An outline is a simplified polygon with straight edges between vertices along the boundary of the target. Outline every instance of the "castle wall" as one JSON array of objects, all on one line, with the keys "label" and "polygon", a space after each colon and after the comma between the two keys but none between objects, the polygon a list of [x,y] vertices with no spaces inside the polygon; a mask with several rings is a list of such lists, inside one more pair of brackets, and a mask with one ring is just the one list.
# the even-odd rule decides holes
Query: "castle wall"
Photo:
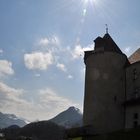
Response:
[{"label": "castle wall", "polygon": [[126,123],[125,127],[128,128],[134,128],[138,126],[139,124],[140,126],[140,106],[139,105],[137,106],[130,106],[126,108]]},{"label": "castle wall", "polygon": [[140,62],[138,62],[131,64],[128,68],[127,66],[126,73],[126,97],[127,101],[131,102],[127,105],[126,106],[126,128],[132,128],[138,126],[136,125],[140,125]]},{"label": "castle wall", "polygon": [[128,67],[126,69],[126,89],[127,97],[126,95],[127,100],[131,100],[129,99],[140,97],[140,62],[135,62],[137,63],[132,64]]},{"label": "castle wall", "polygon": [[109,52],[97,52],[99,53],[94,53],[86,58],[85,62],[86,66],[85,88],[84,112],[84,114],[83,118],[84,120],[84,125],[91,125],[95,128],[95,132],[100,133],[108,132],[113,131],[124,128],[124,109],[122,105],[125,99],[125,72],[124,67],[127,59],[125,55],[117,53]]}]

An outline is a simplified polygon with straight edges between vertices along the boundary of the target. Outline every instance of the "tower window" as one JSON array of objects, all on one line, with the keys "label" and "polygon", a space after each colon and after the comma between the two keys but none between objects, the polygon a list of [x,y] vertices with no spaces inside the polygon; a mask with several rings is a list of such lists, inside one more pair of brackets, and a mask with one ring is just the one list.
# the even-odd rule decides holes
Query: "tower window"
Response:
[{"label": "tower window", "polygon": [[136,80],[137,78],[137,73],[136,69],[137,68],[133,69],[133,73],[134,77],[133,80]]},{"label": "tower window", "polygon": [[117,96],[114,96],[114,100],[116,103],[117,99]]},{"label": "tower window", "polygon": [[133,74],[136,74],[136,68],[133,69]]},{"label": "tower window", "polygon": [[138,91],[137,87],[134,91],[134,97],[137,98],[138,96]]},{"label": "tower window", "polygon": [[134,119],[138,119],[138,113],[134,113]]},{"label": "tower window", "polygon": [[133,127],[136,128],[138,125],[138,121],[134,121],[133,123]]}]

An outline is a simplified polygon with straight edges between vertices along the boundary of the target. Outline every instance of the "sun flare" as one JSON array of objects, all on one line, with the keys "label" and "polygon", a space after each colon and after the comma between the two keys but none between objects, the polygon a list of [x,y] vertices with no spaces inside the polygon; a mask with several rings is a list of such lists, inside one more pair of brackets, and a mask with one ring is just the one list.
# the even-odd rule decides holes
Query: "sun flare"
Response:
[{"label": "sun flare", "polygon": [[97,2],[97,0],[83,0],[85,4],[90,3],[92,4]]},{"label": "sun flare", "polygon": [[82,0],[83,4],[84,4],[83,15],[85,17],[87,13],[88,6],[91,5],[92,7],[96,7],[98,3],[97,4],[97,0]]}]

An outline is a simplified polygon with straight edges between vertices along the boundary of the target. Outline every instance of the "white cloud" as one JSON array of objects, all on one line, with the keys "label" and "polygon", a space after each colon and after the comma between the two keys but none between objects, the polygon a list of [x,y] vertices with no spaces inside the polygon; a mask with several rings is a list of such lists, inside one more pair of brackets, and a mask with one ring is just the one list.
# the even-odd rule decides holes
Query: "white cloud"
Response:
[{"label": "white cloud", "polygon": [[[39,50],[40,51],[36,51],[29,53],[24,54],[24,60],[25,66],[29,69],[33,70],[34,69],[43,70],[47,70],[49,66],[55,63],[56,64],[59,69],[64,70],[62,71],[66,71],[66,69],[64,65],[59,63],[58,62],[58,59],[60,58],[59,55],[61,51],[59,46],[60,45],[60,41],[58,37],[57,36],[53,36],[49,38],[48,37],[42,38],[38,41],[37,45],[40,47]],[[57,64],[57,62],[58,64],[58,66]]]},{"label": "white cloud", "polygon": [[37,73],[36,72],[35,77],[40,77],[40,75],[41,74]]},{"label": "white cloud", "polygon": [[57,66],[57,68],[65,72],[67,71],[67,70],[64,64],[59,63],[55,66]]},{"label": "white cloud", "polygon": [[18,89],[18,90],[14,88],[12,88],[5,84],[1,82],[0,83],[0,90],[1,96],[2,96],[9,100],[13,100],[17,102],[19,98],[19,96],[23,95],[22,94],[22,91],[24,90]]},{"label": "white cloud", "polygon": [[4,53],[3,52],[2,48],[1,50],[0,48],[0,54]]},{"label": "white cloud", "polygon": [[124,51],[127,53],[128,53],[132,50],[131,49],[130,47],[126,47]]},{"label": "white cloud", "polygon": [[60,45],[60,41],[58,37],[57,36],[53,36],[49,38],[48,37],[42,38],[39,40],[38,45],[46,47],[49,45],[57,46]]},{"label": "white cloud", "polygon": [[50,40],[50,44],[55,45],[60,45],[60,41],[58,37],[57,36],[53,36]]},{"label": "white cloud", "polygon": [[123,51],[128,57],[134,53],[139,47],[140,49],[140,46],[132,46],[134,47],[127,46],[129,47],[125,47],[123,50]]},{"label": "white cloud", "polygon": [[73,76],[72,75],[68,75],[68,79],[73,79]]},{"label": "white cloud", "polygon": [[81,46],[82,45],[79,45],[75,46],[75,47],[72,53],[73,58],[76,59],[80,57],[82,54],[83,56],[83,50]]},{"label": "white cloud", "polygon": [[49,42],[48,38],[41,38],[39,41],[39,45],[43,46],[47,46],[49,43]]},{"label": "white cloud", "polygon": [[53,117],[62,111],[63,111],[69,107],[70,106],[77,105],[68,99],[64,97],[60,96],[55,92],[51,89],[49,88],[41,90],[40,89],[37,95],[37,98],[36,102],[34,98],[31,99],[33,100],[28,100],[24,98],[25,90],[21,89],[17,89],[9,86],[1,82],[0,83],[0,111],[4,112],[5,113],[10,113],[15,114],[20,117],[25,118],[31,121],[33,121],[37,119],[41,120],[45,120],[49,119]]},{"label": "white cloud", "polygon": [[0,77],[3,76],[7,75],[11,75],[14,74],[14,70],[12,68],[12,63],[6,60],[0,60]]},{"label": "white cloud", "polygon": [[128,57],[130,55],[132,50],[131,51],[131,47],[128,47],[124,48],[124,52]]},{"label": "white cloud", "polygon": [[73,59],[77,59],[81,57],[82,56],[84,56],[84,51],[94,50],[93,49],[93,45],[89,45],[85,47],[81,48],[83,47],[79,44],[78,46],[77,44],[72,52],[72,55]]},{"label": "white cloud", "polygon": [[78,105],[74,103],[68,99],[64,97],[57,95],[56,92],[51,89],[47,88],[48,89],[40,90],[39,95],[40,93],[40,104],[48,110],[48,111],[51,110],[48,115],[53,116],[60,112],[65,110],[66,109],[71,106],[76,106]]},{"label": "white cloud", "polygon": [[[23,94],[24,90],[20,89],[16,89],[9,86],[1,82],[0,83],[0,110],[3,112],[7,111],[9,113],[14,113],[22,117],[22,111],[24,111],[28,108],[26,107],[30,107],[30,104],[32,103],[30,103],[25,100],[21,98]],[[27,111],[26,112],[27,114]],[[25,114],[24,115],[25,117]]]},{"label": "white cloud", "polygon": [[25,66],[29,69],[35,69],[44,70],[48,69],[48,66],[52,64],[53,64],[54,60],[53,56],[51,52],[44,53],[42,52],[32,52],[34,53],[26,54],[25,53],[24,58]]}]

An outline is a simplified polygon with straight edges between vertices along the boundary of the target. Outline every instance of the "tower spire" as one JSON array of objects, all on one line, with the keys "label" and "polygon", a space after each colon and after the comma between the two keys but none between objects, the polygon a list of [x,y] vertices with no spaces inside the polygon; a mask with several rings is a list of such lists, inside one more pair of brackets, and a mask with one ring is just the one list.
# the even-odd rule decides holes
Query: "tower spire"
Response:
[{"label": "tower spire", "polygon": [[108,24],[105,24],[106,28],[106,34],[108,34]]}]

